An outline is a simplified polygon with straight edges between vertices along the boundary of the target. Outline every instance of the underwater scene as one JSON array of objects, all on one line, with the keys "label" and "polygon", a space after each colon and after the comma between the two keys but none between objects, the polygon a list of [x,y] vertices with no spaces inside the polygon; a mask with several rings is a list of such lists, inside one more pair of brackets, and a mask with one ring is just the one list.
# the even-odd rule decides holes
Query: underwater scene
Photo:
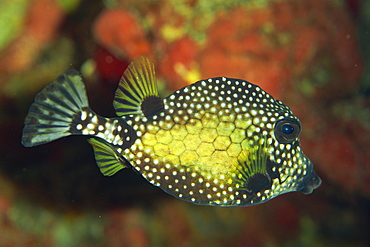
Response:
[{"label": "underwater scene", "polygon": [[73,247],[121,247],[171,246],[300,247],[365,247],[370,245],[370,77],[370,2],[358,0],[198,0],[0,0],[0,247],[40,246]]}]

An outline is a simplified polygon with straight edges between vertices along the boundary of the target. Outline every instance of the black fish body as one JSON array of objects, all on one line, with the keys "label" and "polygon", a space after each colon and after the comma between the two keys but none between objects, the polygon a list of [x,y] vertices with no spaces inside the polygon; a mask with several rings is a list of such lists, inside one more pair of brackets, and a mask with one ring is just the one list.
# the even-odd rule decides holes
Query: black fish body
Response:
[{"label": "black fish body", "polygon": [[244,206],[259,204],[286,192],[299,191],[308,194],[320,185],[321,181],[314,172],[312,163],[303,153],[299,144],[300,122],[288,107],[265,92],[257,86],[243,80],[220,77],[200,81],[179,90],[162,100],[158,95],[153,64],[147,58],[139,57],[133,61],[125,72],[115,95],[114,105],[118,118],[105,118],[97,115],[89,108],[85,89],[80,74],[74,70],[69,70],[45,87],[37,96],[26,118],[22,141],[25,146],[35,146],[69,135],[89,135],[94,137],[89,140],[94,149],[96,161],[102,173],[109,176],[126,167],[132,167],[150,182],[172,195],[186,201],[201,205]]}]

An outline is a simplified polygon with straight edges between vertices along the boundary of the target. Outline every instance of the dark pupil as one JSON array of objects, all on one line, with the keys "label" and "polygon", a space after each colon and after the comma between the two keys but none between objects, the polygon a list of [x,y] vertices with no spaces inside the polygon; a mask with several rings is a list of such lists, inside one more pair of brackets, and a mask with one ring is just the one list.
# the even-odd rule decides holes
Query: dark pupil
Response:
[{"label": "dark pupil", "polygon": [[282,132],[287,135],[291,135],[294,131],[294,127],[292,125],[288,124],[284,124],[282,127]]}]

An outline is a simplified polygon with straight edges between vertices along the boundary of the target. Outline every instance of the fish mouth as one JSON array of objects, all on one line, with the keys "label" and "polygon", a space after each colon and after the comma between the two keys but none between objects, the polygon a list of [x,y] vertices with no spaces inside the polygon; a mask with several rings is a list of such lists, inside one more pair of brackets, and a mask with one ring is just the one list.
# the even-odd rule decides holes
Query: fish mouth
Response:
[{"label": "fish mouth", "polygon": [[310,194],[314,191],[313,190],[317,188],[321,185],[322,181],[316,174],[313,170],[303,179],[303,180],[299,185],[297,189],[299,191],[300,191],[305,194]]}]

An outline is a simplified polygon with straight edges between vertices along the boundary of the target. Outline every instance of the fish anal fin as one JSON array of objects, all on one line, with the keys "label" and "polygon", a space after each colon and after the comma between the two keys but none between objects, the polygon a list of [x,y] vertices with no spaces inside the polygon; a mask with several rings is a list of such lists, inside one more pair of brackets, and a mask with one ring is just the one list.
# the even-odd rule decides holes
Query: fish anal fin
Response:
[{"label": "fish anal fin", "polygon": [[118,172],[120,170],[128,167],[125,160],[121,158],[112,145],[99,138],[90,138],[88,141],[92,146],[94,150],[95,158],[98,166],[101,172],[104,176],[111,176]]},{"label": "fish anal fin", "polygon": [[145,116],[149,116],[153,113],[163,109],[163,103],[161,98],[159,97],[155,74],[154,65],[147,57],[136,57],[130,64],[124,73],[121,79],[117,90],[116,91],[114,101],[114,107],[118,116],[121,116],[133,114],[141,114]]}]

